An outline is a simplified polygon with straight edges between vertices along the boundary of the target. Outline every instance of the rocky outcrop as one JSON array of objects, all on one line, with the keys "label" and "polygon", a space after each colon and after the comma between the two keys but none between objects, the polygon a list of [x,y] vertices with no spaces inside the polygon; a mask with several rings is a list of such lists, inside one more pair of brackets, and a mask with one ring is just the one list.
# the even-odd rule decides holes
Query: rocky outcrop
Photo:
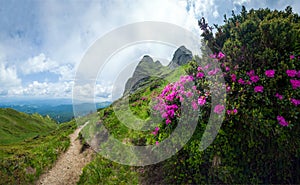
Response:
[{"label": "rocky outcrop", "polygon": [[174,69],[179,66],[181,66],[189,62],[192,58],[193,57],[191,51],[190,51],[183,46],[180,46],[175,52],[173,56],[173,58],[167,67],[163,66],[159,61],[155,61],[154,63],[153,59],[150,56],[146,55],[144,56],[137,66],[134,72],[132,77],[128,80],[125,86],[124,95],[133,93],[134,92],[140,88],[150,83],[151,82],[150,78],[158,78],[168,70],[170,69]]},{"label": "rocky outcrop", "polygon": [[181,66],[187,63],[191,60],[192,60],[193,56],[191,51],[190,51],[186,48],[184,47],[186,46],[182,46],[175,51],[175,52],[172,60],[168,66],[170,69],[174,69],[179,66]]},{"label": "rocky outcrop", "polygon": [[131,93],[135,92],[137,89],[147,84],[147,83],[151,77],[158,77],[163,71],[165,67],[158,61],[154,62],[152,58],[150,56],[146,55],[145,55],[139,63],[136,68],[134,72],[132,77],[128,80],[125,86],[125,89],[124,94]]}]

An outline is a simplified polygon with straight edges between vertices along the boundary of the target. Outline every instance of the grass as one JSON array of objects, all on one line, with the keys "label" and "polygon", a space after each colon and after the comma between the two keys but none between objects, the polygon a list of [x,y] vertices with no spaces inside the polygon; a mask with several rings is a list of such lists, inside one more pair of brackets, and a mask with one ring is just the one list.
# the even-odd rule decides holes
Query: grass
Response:
[{"label": "grass", "polygon": [[119,164],[106,159],[99,155],[97,155],[97,157],[89,164],[83,169],[83,173],[78,183],[79,185],[94,184],[102,184],[113,185],[118,184],[122,185],[123,184],[138,184],[138,173],[136,172],[134,167]]},{"label": "grass", "polygon": [[40,135],[44,135],[57,128],[57,125],[51,118],[47,117],[43,117],[38,114],[33,114],[31,115],[15,111],[15,110],[7,108],[8,109],[0,109],[0,143],[1,145],[6,144],[11,144],[23,141],[25,139],[33,137],[37,137]]},{"label": "grass", "polygon": [[39,115],[29,115],[15,111],[11,109],[0,109],[1,134],[5,133],[5,137],[1,137],[0,154],[0,184],[31,184],[35,182],[43,172],[50,168],[62,152],[66,151],[70,144],[69,134],[75,130],[76,126],[75,121],[70,122],[57,125],[49,118],[45,118]]}]

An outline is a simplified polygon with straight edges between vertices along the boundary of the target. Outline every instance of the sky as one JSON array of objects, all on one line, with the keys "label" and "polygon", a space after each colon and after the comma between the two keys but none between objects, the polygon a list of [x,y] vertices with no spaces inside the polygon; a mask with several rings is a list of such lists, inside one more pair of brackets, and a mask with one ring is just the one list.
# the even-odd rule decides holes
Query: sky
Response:
[{"label": "sky", "polygon": [[[14,0],[0,0],[0,98],[72,98],[72,89],[77,69],[84,55],[96,40],[115,29],[132,23],[144,21],[158,21],[170,23],[183,27],[197,35],[201,34],[196,21],[203,16],[211,23],[222,24],[224,14],[230,17],[232,9],[239,13],[243,4],[248,9],[266,8],[284,10],[288,5],[292,6],[294,12],[300,13],[300,1],[296,0],[181,0],[113,0],[109,1],[101,0],[86,1],[76,0],[43,0],[24,1]],[[145,53],[162,60],[164,65],[170,60],[176,48],[160,44],[152,44],[146,43],[142,45],[137,44],[120,52],[111,59],[104,70],[99,74],[94,94],[101,101],[111,101],[114,84],[119,75],[125,70],[132,73],[136,64]],[[122,94],[121,90],[114,98],[116,98]]]}]

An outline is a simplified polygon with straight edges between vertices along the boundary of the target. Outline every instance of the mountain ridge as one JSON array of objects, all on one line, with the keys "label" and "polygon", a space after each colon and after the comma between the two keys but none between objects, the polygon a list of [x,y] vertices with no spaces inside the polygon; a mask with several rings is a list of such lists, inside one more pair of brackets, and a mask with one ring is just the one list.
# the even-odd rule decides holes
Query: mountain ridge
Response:
[{"label": "mountain ridge", "polygon": [[173,57],[169,64],[167,66],[163,66],[159,60],[155,61],[148,55],[144,55],[142,59],[138,64],[135,69],[133,74],[132,77],[127,80],[123,94],[123,95],[130,94],[134,93],[136,91],[140,88],[150,83],[151,79],[156,78],[160,78],[165,74],[170,72],[170,71],[187,63],[193,58],[192,52],[189,50],[184,46],[181,46],[174,52]]}]

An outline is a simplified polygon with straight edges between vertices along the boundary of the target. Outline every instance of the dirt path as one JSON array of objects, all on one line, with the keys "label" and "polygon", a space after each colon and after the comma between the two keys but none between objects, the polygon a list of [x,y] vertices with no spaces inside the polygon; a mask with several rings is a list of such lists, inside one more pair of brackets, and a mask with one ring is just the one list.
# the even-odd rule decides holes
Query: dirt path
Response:
[{"label": "dirt path", "polygon": [[54,167],[40,177],[36,184],[39,185],[43,184],[44,185],[63,185],[67,184],[69,185],[76,184],[82,172],[82,168],[88,163],[92,160],[93,150],[87,148],[84,152],[80,152],[82,145],[78,139],[78,135],[81,130],[84,126],[81,126],[75,130],[75,132],[70,135],[70,139],[71,143],[70,146],[66,152],[62,154],[61,155],[55,164]]}]

